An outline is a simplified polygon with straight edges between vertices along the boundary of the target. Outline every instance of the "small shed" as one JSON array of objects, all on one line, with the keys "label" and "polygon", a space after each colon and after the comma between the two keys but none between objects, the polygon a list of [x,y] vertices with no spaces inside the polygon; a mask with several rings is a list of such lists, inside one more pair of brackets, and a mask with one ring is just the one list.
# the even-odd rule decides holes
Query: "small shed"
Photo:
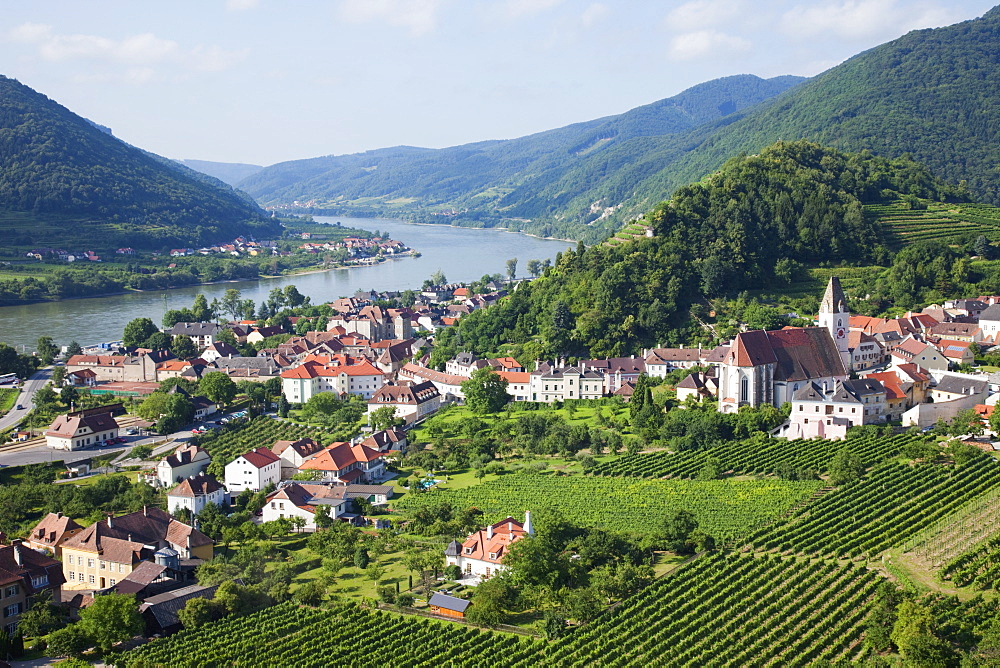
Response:
[{"label": "small shed", "polygon": [[464,619],[466,610],[471,603],[466,600],[440,593],[435,593],[431,597],[428,603],[431,611],[437,614]]}]

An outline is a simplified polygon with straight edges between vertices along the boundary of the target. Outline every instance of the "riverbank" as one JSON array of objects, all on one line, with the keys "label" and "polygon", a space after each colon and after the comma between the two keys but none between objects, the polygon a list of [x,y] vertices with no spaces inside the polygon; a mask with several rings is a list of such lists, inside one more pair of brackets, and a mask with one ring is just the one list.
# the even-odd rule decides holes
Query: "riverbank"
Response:
[{"label": "riverbank", "polygon": [[322,222],[376,228],[389,237],[402,240],[421,253],[421,257],[407,256],[407,261],[385,262],[359,270],[352,266],[335,270],[317,268],[295,275],[278,274],[266,279],[221,278],[219,282],[166,289],[117,291],[117,295],[78,294],[79,298],[0,307],[0,341],[33,349],[40,336],[51,336],[59,346],[74,341],[107,341],[119,339],[126,324],[136,317],[148,317],[158,324],[166,311],[188,308],[199,293],[209,301],[223,298],[227,289],[237,288],[244,300],[251,299],[258,304],[267,300],[271,289],[293,285],[317,305],[367,290],[400,292],[419,286],[438,270],[443,271],[450,282],[471,283],[486,274],[505,274],[507,258],[519,258],[521,267],[530,259],[552,259],[570,245],[565,242],[544,240],[521,234],[501,234],[490,229],[427,225],[410,225],[398,220],[374,219],[355,221],[344,217],[324,218]]}]

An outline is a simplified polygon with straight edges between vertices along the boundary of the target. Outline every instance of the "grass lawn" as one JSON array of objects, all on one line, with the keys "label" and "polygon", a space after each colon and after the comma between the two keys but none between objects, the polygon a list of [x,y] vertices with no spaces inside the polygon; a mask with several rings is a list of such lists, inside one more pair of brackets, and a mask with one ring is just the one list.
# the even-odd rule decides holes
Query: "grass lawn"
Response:
[{"label": "grass lawn", "polygon": [[12,388],[2,388],[0,391],[0,415],[5,414],[11,410],[15,404],[17,398],[21,390]]}]

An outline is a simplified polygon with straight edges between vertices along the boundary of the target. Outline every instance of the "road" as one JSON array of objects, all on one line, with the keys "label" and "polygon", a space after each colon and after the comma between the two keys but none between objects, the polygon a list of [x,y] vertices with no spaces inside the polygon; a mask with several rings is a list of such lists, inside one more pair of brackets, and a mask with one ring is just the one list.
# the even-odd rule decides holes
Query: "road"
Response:
[{"label": "road", "polygon": [[[14,408],[0,419],[0,432],[12,427],[25,418],[33,406],[31,401],[34,393],[40,389],[49,381],[52,371],[50,366],[35,372],[22,386],[22,390],[16,402]],[[21,410],[16,409],[18,405],[24,406]]]}]

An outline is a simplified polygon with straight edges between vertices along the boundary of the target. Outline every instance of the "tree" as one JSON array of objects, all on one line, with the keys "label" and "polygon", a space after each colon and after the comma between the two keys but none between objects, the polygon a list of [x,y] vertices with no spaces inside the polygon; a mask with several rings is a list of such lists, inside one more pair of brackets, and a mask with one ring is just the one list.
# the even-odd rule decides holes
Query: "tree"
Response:
[{"label": "tree", "polygon": [[40,407],[55,403],[57,396],[51,385],[47,384],[37,391],[36,391],[32,398],[33,406]]},{"label": "tree", "polygon": [[447,284],[447,278],[443,272],[440,268],[431,275],[430,279],[432,286],[439,286]]},{"label": "tree", "polygon": [[363,548],[359,548],[355,551],[353,563],[355,567],[361,570],[365,570],[370,562],[370,558],[368,552]]},{"label": "tree", "polygon": [[66,366],[56,366],[52,371],[51,382],[54,387],[62,387],[65,381],[66,371]]},{"label": "tree", "polygon": [[212,600],[204,598],[193,598],[188,600],[183,608],[177,612],[177,616],[184,628],[189,630],[198,628],[206,624],[221,618],[223,611],[220,606]]},{"label": "tree", "polygon": [[516,276],[516,272],[518,261],[517,257],[506,260],[506,265],[507,275],[509,280],[513,281]]},{"label": "tree", "polygon": [[229,314],[233,319],[238,321],[243,319],[244,309],[245,305],[239,290],[234,288],[227,289],[220,303],[220,312]]},{"label": "tree", "polygon": [[199,354],[197,347],[189,336],[182,334],[174,337],[171,345],[171,349],[174,355],[180,359],[187,360],[195,357]]},{"label": "tree", "polygon": [[290,407],[288,400],[285,397],[283,393],[278,397],[278,406],[277,408],[278,416],[282,418],[287,418]]},{"label": "tree", "polygon": [[327,593],[327,588],[323,581],[317,578],[301,584],[295,592],[293,596],[294,600],[301,604],[311,606],[317,606],[321,605]]},{"label": "tree", "polygon": [[528,272],[532,277],[536,278],[540,275],[541,271],[541,263],[538,259],[533,259],[528,261],[526,266]]},{"label": "tree", "polygon": [[138,605],[134,596],[113,593],[96,597],[91,605],[81,610],[79,614],[80,624],[86,632],[103,651],[110,651],[115,643],[125,641],[143,632],[144,624],[138,610]]},{"label": "tree", "polygon": [[159,331],[155,324],[148,317],[140,317],[132,320],[125,326],[123,334],[123,344],[127,346],[140,347],[155,333]]},{"label": "tree", "polygon": [[170,336],[163,332],[157,331],[152,334],[141,346],[153,350],[169,350],[172,342]]},{"label": "tree", "polygon": [[396,410],[395,406],[383,406],[369,414],[369,424],[374,431],[380,431],[392,428],[398,424],[397,420],[395,416]]},{"label": "tree", "polygon": [[844,447],[835,455],[828,468],[830,480],[833,484],[838,485],[846,484],[854,481],[858,479],[863,475],[865,470],[863,462],[859,456],[851,452],[848,448]]},{"label": "tree", "polygon": [[70,385],[62,388],[60,391],[60,399],[67,407],[71,407],[79,401],[79,394],[76,388]]},{"label": "tree", "polygon": [[205,373],[199,383],[199,391],[212,401],[222,405],[229,403],[236,396],[237,390],[236,384],[232,380],[225,372],[217,371]]},{"label": "tree", "polygon": [[52,632],[47,636],[47,650],[50,655],[65,657],[78,657],[95,644],[81,623],[77,623]]},{"label": "tree", "polygon": [[77,341],[73,340],[67,347],[67,355],[70,356],[82,354],[82,347]]},{"label": "tree", "polygon": [[195,298],[191,309],[192,317],[195,322],[210,322],[215,316],[215,314],[210,307],[205,296],[199,293]]},{"label": "tree", "polygon": [[685,510],[679,510],[671,513],[664,519],[660,536],[666,548],[679,554],[692,554],[694,546],[689,541],[693,534],[698,528],[698,523],[693,514]]},{"label": "tree", "polygon": [[37,342],[37,352],[43,366],[49,366],[60,352],[59,348],[55,345],[52,338],[48,336],[41,336]]},{"label": "tree", "polygon": [[44,635],[64,624],[57,614],[57,608],[51,604],[51,590],[42,590],[36,596],[31,608],[22,614],[18,624],[18,631],[24,635],[35,637]]},{"label": "tree", "polygon": [[508,382],[490,367],[483,367],[473,372],[469,380],[463,381],[461,385],[468,406],[475,414],[488,414],[498,412],[509,401],[510,397],[506,390]]}]

